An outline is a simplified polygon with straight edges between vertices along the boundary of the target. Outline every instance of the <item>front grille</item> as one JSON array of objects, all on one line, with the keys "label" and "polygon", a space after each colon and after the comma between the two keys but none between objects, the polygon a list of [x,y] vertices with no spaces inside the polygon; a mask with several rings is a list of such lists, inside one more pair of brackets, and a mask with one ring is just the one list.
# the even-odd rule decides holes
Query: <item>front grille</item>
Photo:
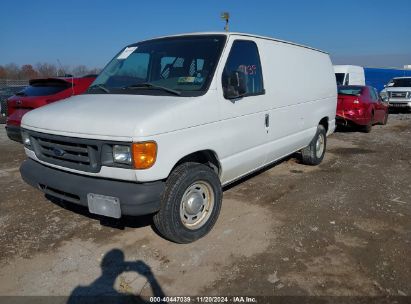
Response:
[{"label": "front grille", "polygon": [[393,98],[407,98],[407,92],[388,92],[390,93],[390,97]]},{"label": "front grille", "polygon": [[408,104],[406,103],[389,103],[390,108],[391,107],[395,107],[402,108],[408,107]]},{"label": "front grille", "polygon": [[52,135],[40,133],[34,133],[30,132],[30,136],[35,153],[38,158],[43,161],[60,166],[74,169],[89,172],[98,172],[100,169],[100,146],[99,141]]}]

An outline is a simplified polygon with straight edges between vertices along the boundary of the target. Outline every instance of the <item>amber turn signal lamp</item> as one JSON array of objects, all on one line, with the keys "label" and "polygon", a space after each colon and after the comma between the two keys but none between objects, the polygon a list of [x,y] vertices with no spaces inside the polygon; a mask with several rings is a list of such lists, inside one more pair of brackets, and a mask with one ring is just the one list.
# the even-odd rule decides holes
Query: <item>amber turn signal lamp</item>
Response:
[{"label": "amber turn signal lamp", "polygon": [[157,150],[157,145],[155,142],[149,141],[151,142],[145,142],[133,143],[132,145],[133,161],[133,165],[135,169],[147,169],[153,166],[156,160]]}]

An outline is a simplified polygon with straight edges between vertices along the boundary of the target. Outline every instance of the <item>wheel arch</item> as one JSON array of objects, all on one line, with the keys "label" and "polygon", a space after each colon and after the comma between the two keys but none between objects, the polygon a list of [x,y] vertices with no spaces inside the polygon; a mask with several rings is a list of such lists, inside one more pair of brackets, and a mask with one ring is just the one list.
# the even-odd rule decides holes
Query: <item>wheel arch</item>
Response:
[{"label": "wheel arch", "polygon": [[324,117],[319,121],[318,125],[321,125],[325,128],[326,132],[327,133],[328,133],[329,125],[329,117],[327,116],[325,117]]},{"label": "wheel arch", "polygon": [[222,167],[217,154],[215,151],[207,149],[208,150],[200,150],[186,155],[178,160],[171,170],[170,173],[178,166],[184,163],[189,162],[195,162],[203,164],[208,166],[215,171],[215,172],[220,178],[222,171]]}]

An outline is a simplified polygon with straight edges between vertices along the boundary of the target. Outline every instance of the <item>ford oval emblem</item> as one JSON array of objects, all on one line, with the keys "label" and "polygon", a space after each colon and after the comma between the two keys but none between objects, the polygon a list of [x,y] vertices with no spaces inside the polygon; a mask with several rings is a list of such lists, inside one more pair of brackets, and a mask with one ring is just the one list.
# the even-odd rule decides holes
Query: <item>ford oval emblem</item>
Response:
[{"label": "ford oval emblem", "polygon": [[61,149],[57,148],[53,148],[52,151],[55,156],[60,157],[64,155],[65,153],[65,151]]}]

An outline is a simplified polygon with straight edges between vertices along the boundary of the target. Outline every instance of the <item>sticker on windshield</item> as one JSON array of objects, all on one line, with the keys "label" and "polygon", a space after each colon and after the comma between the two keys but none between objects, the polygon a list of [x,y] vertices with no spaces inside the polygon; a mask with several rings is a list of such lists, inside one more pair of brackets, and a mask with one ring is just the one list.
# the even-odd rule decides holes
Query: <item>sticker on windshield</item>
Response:
[{"label": "sticker on windshield", "polygon": [[204,81],[204,77],[179,77],[178,82],[180,84],[185,84],[189,83],[200,84]]},{"label": "sticker on windshield", "polygon": [[125,59],[129,57],[129,55],[133,53],[138,47],[136,46],[134,47],[126,47],[123,51],[117,58],[118,59]]},{"label": "sticker on windshield", "polygon": [[178,82],[179,83],[193,83],[195,81],[195,77],[179,77]]}]

